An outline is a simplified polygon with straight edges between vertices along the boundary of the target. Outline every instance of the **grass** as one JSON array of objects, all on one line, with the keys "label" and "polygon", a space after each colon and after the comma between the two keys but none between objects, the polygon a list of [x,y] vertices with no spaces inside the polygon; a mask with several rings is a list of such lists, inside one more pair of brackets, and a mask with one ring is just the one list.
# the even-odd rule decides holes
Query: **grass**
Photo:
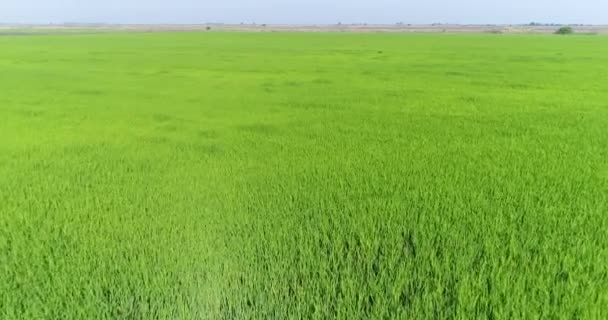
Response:
[{"label": "grass", "polygon": [[608,317],[608,44],[601,36],[559,37],[555,36],[256,33],[143,34],[0,36],[0,319],[352,319],[369,318],[458,319],[487,318],[601,319]]}]

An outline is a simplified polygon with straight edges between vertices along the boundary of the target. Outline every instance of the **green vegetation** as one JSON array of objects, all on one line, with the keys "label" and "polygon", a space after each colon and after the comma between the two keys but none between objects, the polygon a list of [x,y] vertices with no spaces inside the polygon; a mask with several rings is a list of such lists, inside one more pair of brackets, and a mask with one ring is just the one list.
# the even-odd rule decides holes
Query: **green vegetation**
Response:
[{"label": "green vegetation", "polygon": [[564,26],[562,27],[561,27],[555,32],[556,34],[565,35],[574,33],[574,31],[572,27],[568,26]]},{"label": "green vegetation", "polygon": [[0,319],[332,319],[390,318],[605,319],[608,313],[608,40],[599,36],[559,37],[545,36],[259,33],[199,33],[3,36],[0,42]]}]

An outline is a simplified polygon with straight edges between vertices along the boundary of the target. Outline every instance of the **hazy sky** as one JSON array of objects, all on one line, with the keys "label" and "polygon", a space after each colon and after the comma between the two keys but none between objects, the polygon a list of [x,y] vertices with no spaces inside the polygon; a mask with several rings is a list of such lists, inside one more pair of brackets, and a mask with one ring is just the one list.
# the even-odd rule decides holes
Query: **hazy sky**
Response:
[{"label": "hazy sky", "polygon": [[391,23],[400,22],[416,24],[421,23],[527,23],[533,21],[549,23],[583,23],[608,24],[608,0],[0,0],[0,22],[19,23],[103,22],[112,23],[193,23],[220,22],[231,23],[250,22],[275,24],[280,23]]}]

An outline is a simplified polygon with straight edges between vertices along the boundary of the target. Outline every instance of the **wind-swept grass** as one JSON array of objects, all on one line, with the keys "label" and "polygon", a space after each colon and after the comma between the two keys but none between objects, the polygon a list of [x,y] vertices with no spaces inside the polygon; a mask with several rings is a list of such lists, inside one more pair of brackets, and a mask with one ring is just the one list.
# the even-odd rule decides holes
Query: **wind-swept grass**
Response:
[{"label": "wind-swept grass", "polygon": [[312,319],[407,318],[420,319],[607,318],[608,309],[608,42],[601,36],[558,37],[554,36],[255,33],[169,33],[0,37],[0,318],[5,319]]}]

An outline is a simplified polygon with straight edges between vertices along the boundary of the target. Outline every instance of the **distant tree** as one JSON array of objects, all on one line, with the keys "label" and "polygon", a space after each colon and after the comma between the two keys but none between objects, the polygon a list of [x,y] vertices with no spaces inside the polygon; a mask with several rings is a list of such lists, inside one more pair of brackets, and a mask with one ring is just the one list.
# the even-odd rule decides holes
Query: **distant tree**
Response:
[{"label": "distant tree", "polygon": [[555,33],[555,34],[564,35],[570,34],[574,33],[574,29],[572,27],[568,26],[562,26],[564,27],[560,27]]},{"label": "distant tree", "polygon": [[210,26],[206,26],[206,30],[208,31],[212,29],[211,28]]}]

